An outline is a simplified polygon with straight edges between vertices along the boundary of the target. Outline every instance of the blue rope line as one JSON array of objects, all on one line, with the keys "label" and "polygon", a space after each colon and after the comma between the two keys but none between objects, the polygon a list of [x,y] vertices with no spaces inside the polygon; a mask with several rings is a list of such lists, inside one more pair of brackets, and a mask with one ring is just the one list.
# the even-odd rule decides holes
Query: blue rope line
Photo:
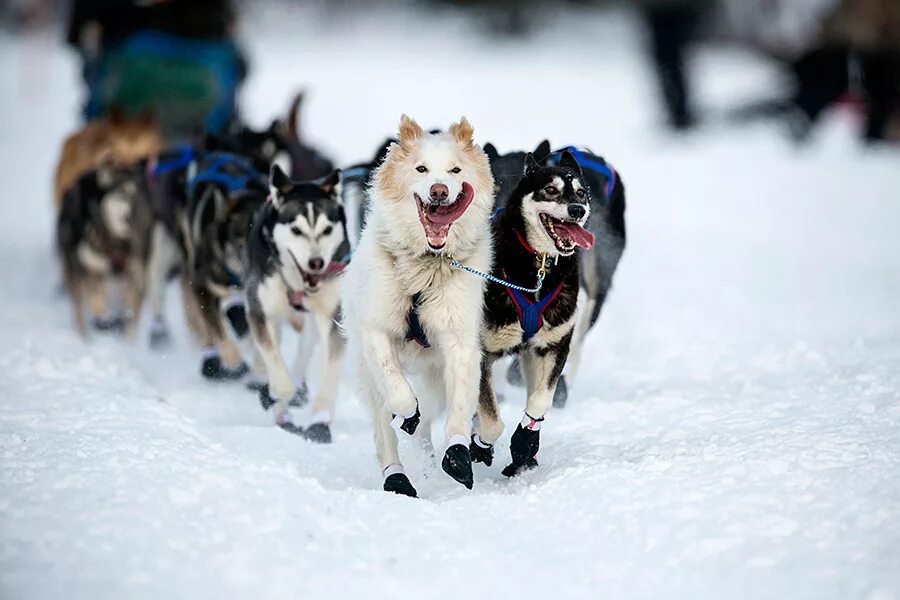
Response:
[{"label": "blue rope line", "polygon": [[[450,266],[457,269],[462,270],[471,274],[506,287],[523,292],[533,294],[538,294],[542,288],[544,277],[539,270],[537,278],[536,287],[532,288],[528,288],[511,283],[496,277],[489,273],[483,272],[465,265],[450,256],[449,261]],[[542,267],[544,266],[542,260]]]}]

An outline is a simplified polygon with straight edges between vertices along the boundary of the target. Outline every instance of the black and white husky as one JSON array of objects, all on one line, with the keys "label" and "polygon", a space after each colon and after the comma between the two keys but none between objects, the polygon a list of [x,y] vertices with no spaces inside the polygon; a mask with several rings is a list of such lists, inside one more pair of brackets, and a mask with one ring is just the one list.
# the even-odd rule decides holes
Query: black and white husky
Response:
[{"label": "black and white husky", "polygon": [[[578,164],[589,189],[591,215],[586,227],[596,238],[597,242],[592,249],[579,253],[581,293],[578,306],[578,316],[571,346],[571,351],[564,373],[557,386],[553,403],[556,408],[564,406],[567,399],[567,379],[574,379],[580,365],[585,337],[597,320],[611,288],[613,278],[625,247],[626,240],[625,217],[625,188],[619,173],[603,158],[587,150],[571,147],[551,152],[549,141],[543,140],[532,154],[540,165],[556,165],[567,150]],[[525,152],[511,152],[501,156],[492,145],[488,144],[485,149],[489,157],[496,184],[497,206],[503,207],[523,176],[521,167]],[[517,385],[524,384],[519,361],[515,360],[509,369],[508,380]]]},{"label": "black and white husky", "polygon": [[383,162],[375,171],[369,191],[370,206],[365,227],[346,276],[343,297],[346,330],[353,346],[361,391],[372,407],[377,455],[383,473],[385,490],[415,497],[416,491],[403,471],[394,427],[410,435],[417,431],[426,445],[431,420],[440,406],[446,405],[444,471],[470,489],[473,484],[469,444],[477,394],[481,344],[483,280],[452,267],[451,257],[475,269],[488,270],[492,259],[489,217],[493,202],[493,182],[486,154],[473,142],[473,129],[465,119],[450,126],[446,133],[427,134],[417,123],[404,115],[401,119],[398,142],[391,145]]},{"label": "black and white husky", "polygon": [[519,289],[492,281],[486,286],[485,301],[484,355],[482,361],[477,422],[470,449],[474,461],[492,464],[493,444],[502,432],[491,376],[492,363],[499,357],[511,353],[519,354],[527,386],[527,403],[524,417],[514,433],[510,444],[512,463],[503,472],[512,476],[521,469],[536,465],[540,426],[551,405],[556,387],[568,356],[575,325],[579,291],[579,249],[590,249],[595,238],[585,227],[590,215],[590,192],[581,169],[572,154],[563,151],[557,167],[540,166],[530,153],[526,155],[524,174],[503,208],[495,213],[492,226],[495,246],[493,276]]},{"label": "black and white husky", "polygon": [[[248,241],[247,285],[246,290],[250,330],[263,363],[269,383],[259,391],[265,408],[275,405],[276,423],[284,429],[318,442],[331,442],[330,423],[333,413],[345,343],[337,325],[340,314],[340,297],[338,279],[348,261],[350,249],[347,233],[345,212],[340,198],[341,176],[338,169],[322,179],[311,182],[294,182],[276,165],[271,169],[269,200],[257,211]],[[279,328],[282,323],[290,323],[304,334],[303,319],[306,314],[312,318],[322,350],[324,365],[314,403],[312,423],[304,430],[294,424],[287,405],[297,392],[297,386],[288,369],[279,347]],[[305,389],[306,372],[313,345],[309,335],[303,335],[295,369],[300,389]]]}]

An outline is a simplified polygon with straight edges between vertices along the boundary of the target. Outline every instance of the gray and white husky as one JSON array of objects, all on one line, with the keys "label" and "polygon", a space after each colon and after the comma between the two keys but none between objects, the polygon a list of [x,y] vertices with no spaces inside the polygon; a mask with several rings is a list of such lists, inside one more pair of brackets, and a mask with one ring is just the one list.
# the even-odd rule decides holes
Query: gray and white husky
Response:
[{"label": "gray and white husky", "polygon": [[[337,279],[348,262],[350,248],[347,235],[345,211],[340,200],[341,174],[338,169],[322,179],[309,182],[294,182],[276,164],[270,171],[270,198],[256,213],[248,242],[248,262],[246,270],[246,288],[249,326],[262,363],[256,365],[258,372],[263,366],[270,383],[259,391],[264,408],[275,405],[276,422],[281,428],[314,441],[326,443],[331,441],[330,429],[345,343],[336,323],[340,317],[340,293]],[[324,365],[314,401],[312,423],[304,429],[294,424],[288,405],[299,389],[305,390],[305,377],[314,344],[306,320],[311,320],[318,334],[318,342],[322,349]],[[287,367],[279,346],[279,326],[286,323],[292,325],[302,336],[295,367],[296,383]]]}]

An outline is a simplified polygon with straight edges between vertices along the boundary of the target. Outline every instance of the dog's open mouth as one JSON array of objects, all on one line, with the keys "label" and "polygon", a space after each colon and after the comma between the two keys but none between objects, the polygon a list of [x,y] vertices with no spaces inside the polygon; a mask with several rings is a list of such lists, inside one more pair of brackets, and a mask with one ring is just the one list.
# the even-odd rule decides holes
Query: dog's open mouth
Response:
[{"label": "dog's open mouth", "polygon": [[594,244],[594,236],[581,225],[573,221],[564,221],[553,217],[546,213],[539,213],[542,224],[559,252],[564,255],[569,255],[573,253],[576,246],[580,247],[584,249],[588,249]]},{"label": "dog's open mouth", "polygon": [[302,268],[299,262],[289,248],[288,252],[303,280],[305,289],[303,291],[307,294],[313,294],[318,291],[322,276],[322,273],[310,273]]},{"label": "dog's open mouth", "polygon": [[319,285],[321,281],[321,274],[314,274],[301,270],[303,278],[307,293],[315,293],[318,289]]},{"label": "dog's open mouth", "polygon": [[414,194],[417,205],[420,221],[424,229],[429,246],[435,250],[441,249],[445,244],[451,225],[462,216],[474,198],[474,189],[469,183],[463,182],[461,191],[452,203],[439,205],[425,204],[418,194]]}]

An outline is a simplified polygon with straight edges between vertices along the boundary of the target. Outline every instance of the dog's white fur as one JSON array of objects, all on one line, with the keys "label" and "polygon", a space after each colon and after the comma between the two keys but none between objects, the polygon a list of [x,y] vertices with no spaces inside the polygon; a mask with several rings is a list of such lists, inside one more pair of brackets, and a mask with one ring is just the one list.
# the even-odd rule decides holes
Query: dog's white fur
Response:
[{"label": "dog's white fur", "polygon": [[[377,456],[383,468],[395,473],[401,463],[397,447],[397,437],[390,425],[393,415],[413,416],[419,400],[423,421],[419,426],[420,435],[428,436],[429,420],[443,400],[447,410],[445,436],[448,443],[468,443],[478,393],[484,280],[449,266],[449,255],[476,269],[489,272],[492,258],[489,218],[493,203],[493,182],[486,155],[472,140],[473,129],[464,118],[445,133],[426,134],[419,125],[405,115],[401,118],[399,138],[373,176],[367,224],[343,282],[344,324],[352,345],[362,393],[373,409]],[[474,188],[474,198],[465,213],[451,226],[443,249],[433,251],[427,243],[414,194],[427,199],[430,186],[438,182],[448,186],[450,199],[459,194],[464,180]],[[412,295],[422,294],[418,315],[432,347],[426,349],[405,340]],[[409,381],[409,375],[419,375],[415,390]],[[420,174],[415,167],[425,165],[429,172]],[[450,172],[456,166],[462,169],[457,175]]]}]

